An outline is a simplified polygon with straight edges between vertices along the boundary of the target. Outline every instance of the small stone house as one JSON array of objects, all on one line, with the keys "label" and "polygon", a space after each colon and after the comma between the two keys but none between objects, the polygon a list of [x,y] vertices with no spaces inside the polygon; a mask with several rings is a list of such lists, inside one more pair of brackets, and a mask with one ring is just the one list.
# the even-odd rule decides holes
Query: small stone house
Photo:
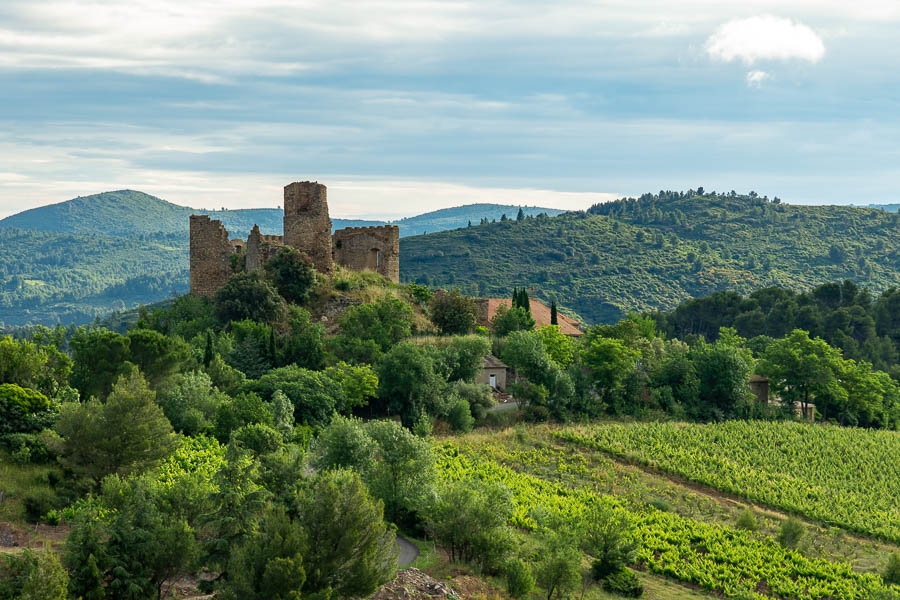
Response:
[{"label": "small stone house", "polygon": [[749,381],[750,390],[755,397],[756,401],[764,404],[768,404],[770,399],[769,392],[769,382],[767,378],[756,374],[751,374]]},{"label": "small stone house", "polygon": [[[774,406],[781,407],[782,403],[778,397],[770,394],[770,386],[769,381],[766,377],[755,374],[751,374],[749,381],[750,389],[754,396],[756,401],[765,404],[770,404]],[[807,404],[807,411],[804,412],[803,407],[798,404],[794,406],[793,410],[796,417],[810,421],[815,421],[815,404]]]},{"label": "small stone house", "polygon": [[482,384],[488,385],[497,390],[505,390],[507,385],[507,375],[509,367],[493,355],[487,355],[484,360],[481,373],[477,377],[476,382]]}]

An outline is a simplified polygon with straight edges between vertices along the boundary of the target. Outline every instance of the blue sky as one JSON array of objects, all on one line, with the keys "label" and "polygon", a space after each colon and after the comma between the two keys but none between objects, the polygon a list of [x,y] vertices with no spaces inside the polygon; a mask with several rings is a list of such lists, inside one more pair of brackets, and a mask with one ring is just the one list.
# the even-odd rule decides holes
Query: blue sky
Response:
[{"label": "blue sky", "polygon": [[580,209],[604,199],[663,189],[751,190],[797,203],[900,202],[900,3],[896,0],[819,1],[633,0],[531,2],[382,1],[156,0],[4,0],[0,7],[0,217],[34,206],[113,189],[136,188],[180,204],[209,207],[279,206],[282,186],[292,180],[314,179],[327,184],[333,215],[393,218],[457,204],[489,201]]}]

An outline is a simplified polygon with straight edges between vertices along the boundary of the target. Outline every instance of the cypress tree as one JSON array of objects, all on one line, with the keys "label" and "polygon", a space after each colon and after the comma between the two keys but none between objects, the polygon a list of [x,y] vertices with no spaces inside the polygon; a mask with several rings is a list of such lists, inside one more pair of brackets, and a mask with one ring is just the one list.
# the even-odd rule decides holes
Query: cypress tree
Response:
[{"label": "cypress tree", "polygon": [[268,347],[269,345],[268,352],[270,361],[273,366],[277,363],[276,358],[276,348],[274,327],[270,328],[269,342]]},{"label": "cypress tree", "polygon": [[512,296],[512,301],[511,308],[514,308],[519,306],[519,292],[517,287],[514,287],[514,290]]},{"label": "cypress tree", "polygon": [[552,300],[550,310],[551,314],[551,318],[550,325],[558,325],[558,318],[557,305],[555,300]]},{"label": "cypress tree", "polygon": [[213,358],[213,348],[211,336],[211,332],[207,330],[206,341],[206,345],[204,353],[203,361],[204,367],[209,367]]}]

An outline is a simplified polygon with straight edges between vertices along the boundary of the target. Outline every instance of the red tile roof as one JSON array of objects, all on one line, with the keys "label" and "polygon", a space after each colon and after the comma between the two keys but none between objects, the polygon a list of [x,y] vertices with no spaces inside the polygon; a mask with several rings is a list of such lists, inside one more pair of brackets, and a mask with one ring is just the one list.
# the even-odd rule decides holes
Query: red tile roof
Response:
[{"label": "red tile roof", "polygon": [[[477,299],[476,302],[482,305],[478,311],[480,324],[487,325],[494,316],[501,305],[511,308],[511,298],[487,298],[485,299]],[[531,298],[530,303],[531,316],[535,320],[536,328],[550,324],[551,318],[550,307],[538,300]],[[580,323],[558,312],[558,323],[561,333],[572,336],[579,336],[583,334],[579,327]],[[482,307],[487,304],[487,311]]]}]

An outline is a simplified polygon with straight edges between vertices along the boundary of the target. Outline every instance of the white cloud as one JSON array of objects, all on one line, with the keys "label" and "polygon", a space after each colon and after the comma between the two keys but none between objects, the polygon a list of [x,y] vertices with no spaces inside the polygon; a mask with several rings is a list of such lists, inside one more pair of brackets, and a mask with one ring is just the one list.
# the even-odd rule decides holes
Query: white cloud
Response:
[{"label": "white cloud", "polygon": [[798,59],[816,63],[825,55],[825,45],[820,36],[807,25],[784,18],[766,15],[742,19],[732,20],[720,26],[706,42],[706,51],[710,57],[726,62],[740,60],[747,64],[752,64],[762,60],[783,60]]},{"label": "white cloud", "polygon": [[758,88],[762,86],[763,82],[771,77],[769,73],[759,70],[754,70],[747,73],[746,77],[746,81],[748,86]]}]

